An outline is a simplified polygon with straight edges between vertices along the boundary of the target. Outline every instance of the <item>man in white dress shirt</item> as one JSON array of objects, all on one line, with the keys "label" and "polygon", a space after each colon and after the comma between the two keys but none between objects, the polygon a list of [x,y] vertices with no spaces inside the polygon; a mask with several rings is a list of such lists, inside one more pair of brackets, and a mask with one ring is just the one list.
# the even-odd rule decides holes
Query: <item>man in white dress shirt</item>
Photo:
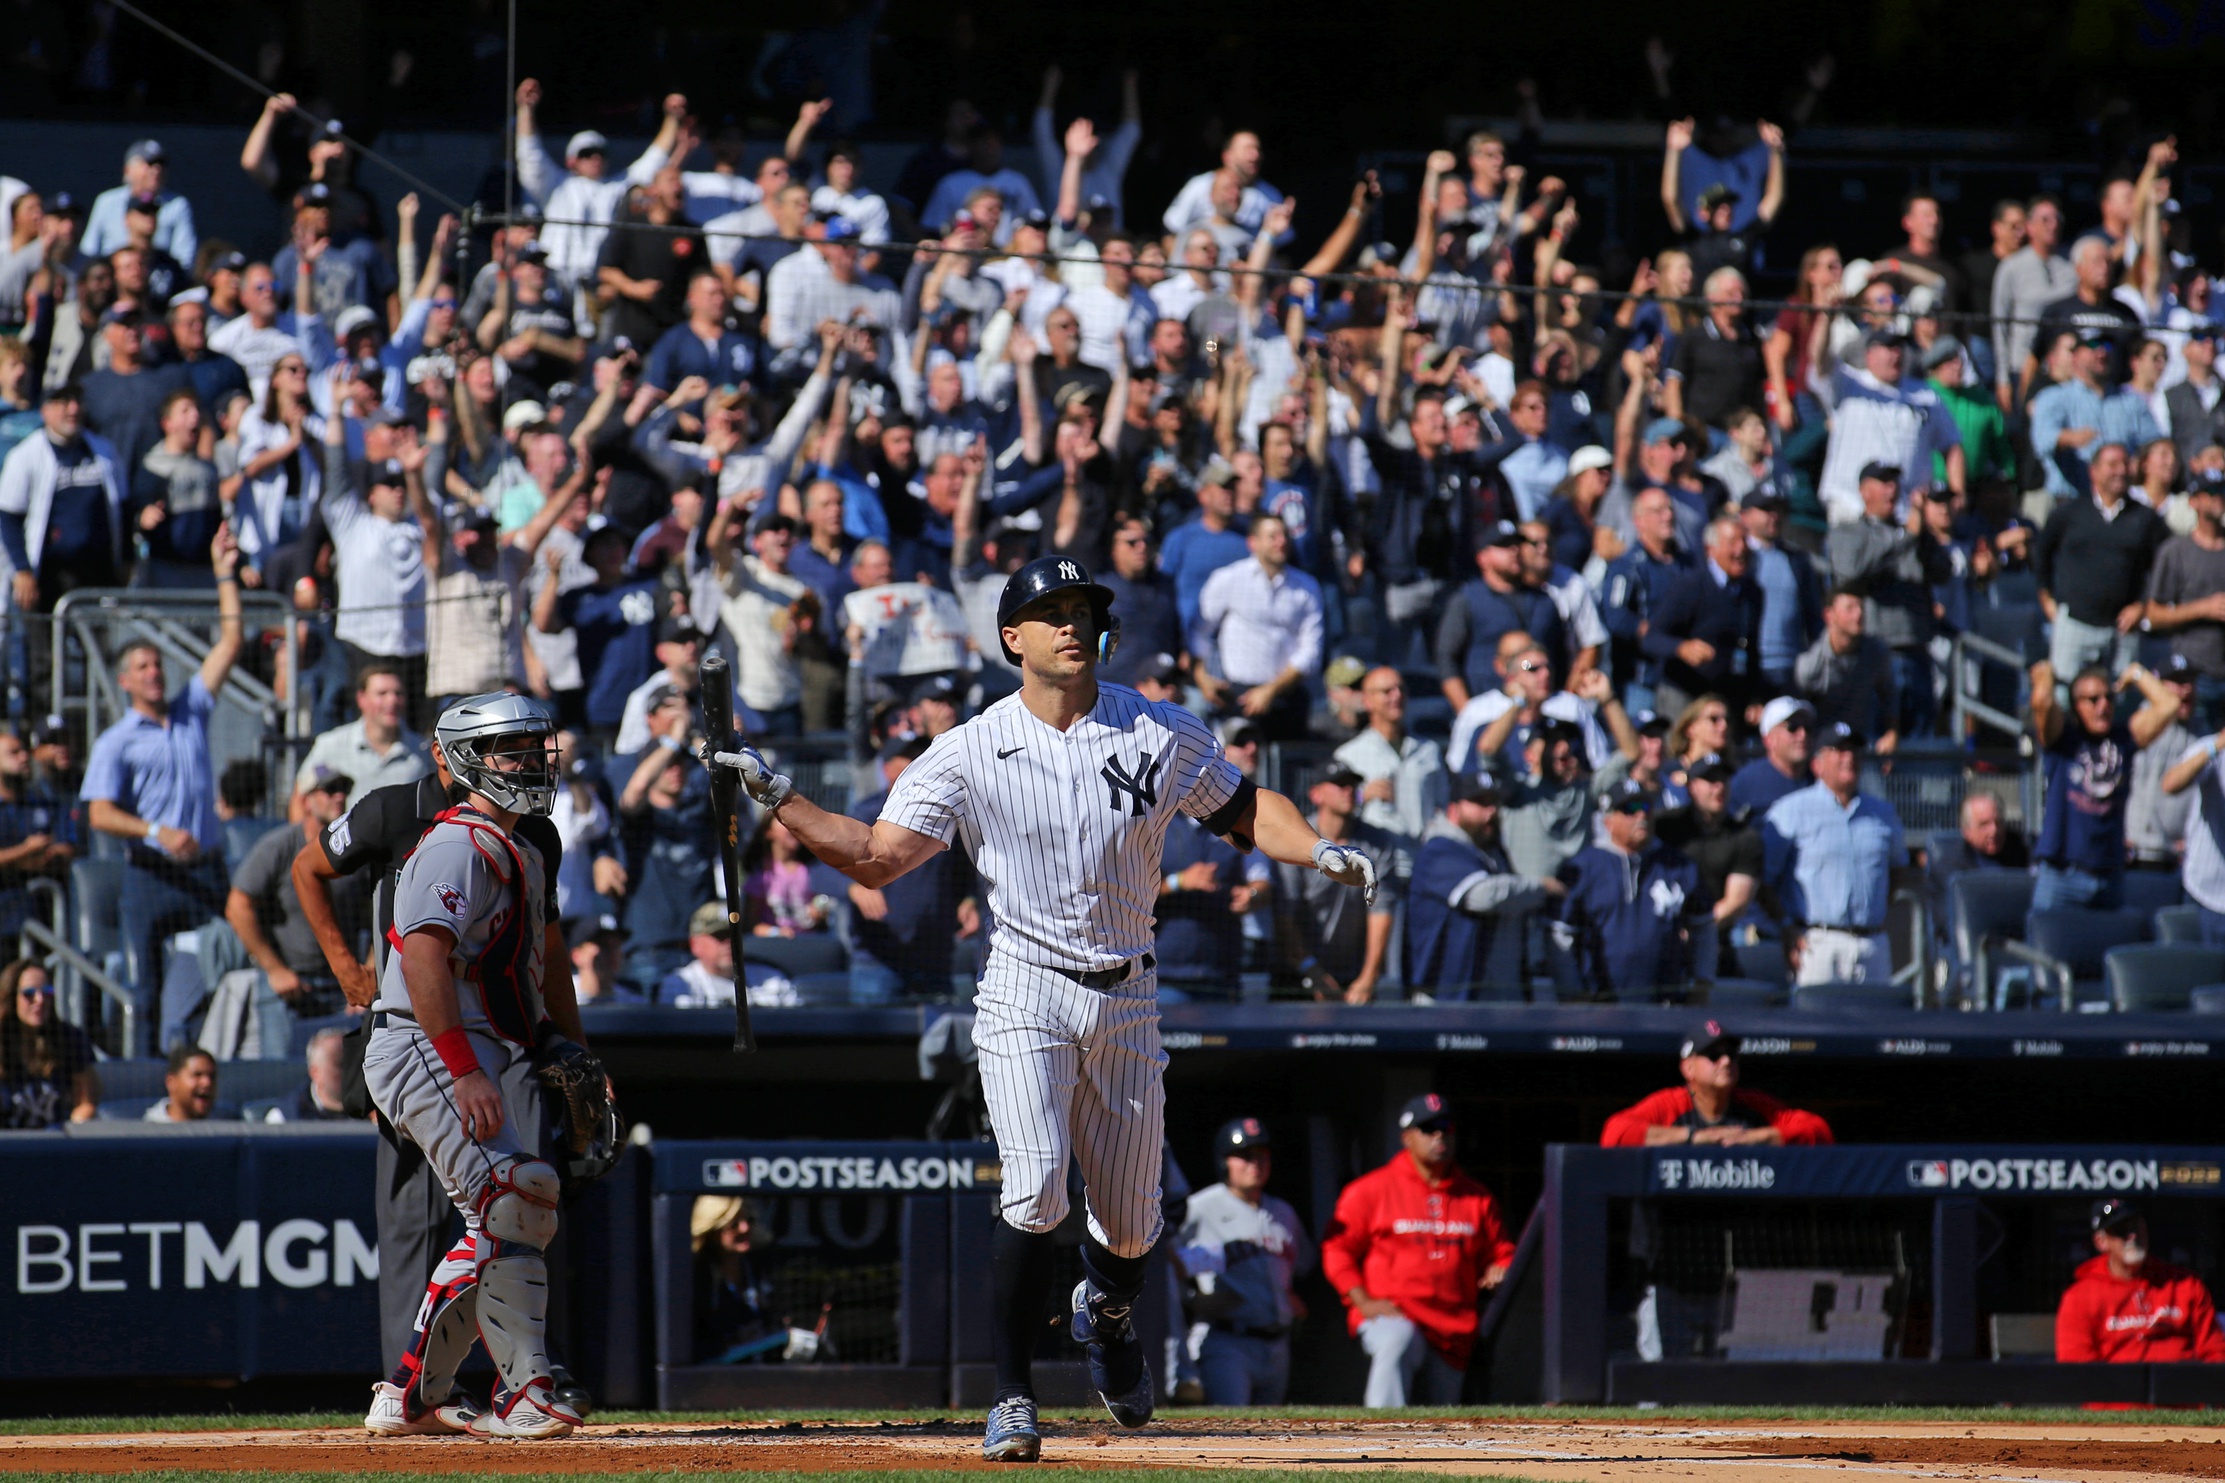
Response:
[{"label": "man in white dress shirt", "polygon": [[1203,661],[1198,673],[1200,687],[1217,708],[1239,710],[1256,723],[1266,739],[1292,739],[1305,735],[1311,700],[1307,680],[1321,665],[1324,629],[1323,603],[1319,586],[1313,577],[1289,568],[1289,532],[1279,516],[1255,516],[1247,541],[1251,556],[1215,571],[1205,582],[1189,637],[1189,649]]}]

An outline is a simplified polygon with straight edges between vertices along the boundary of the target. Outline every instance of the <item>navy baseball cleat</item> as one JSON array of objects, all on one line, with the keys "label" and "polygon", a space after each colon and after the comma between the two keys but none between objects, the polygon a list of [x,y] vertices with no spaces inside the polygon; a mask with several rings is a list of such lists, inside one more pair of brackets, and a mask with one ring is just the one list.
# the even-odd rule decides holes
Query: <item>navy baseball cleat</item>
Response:
[{"label": "navy baseball cleat", "polygon": [[1151,1421],[1156,1397],[1143,1343],[1133,1330],[1130,1304],[1110,1304],[1104,1294],[1094,1291],[1086,1277],[1072,1290],[1070,1332],[1074,1340],[1086,1347],[1090,1381],[1112,1418],[1123,1427],[1138,1428]]},{"label": "navy baseball cleat", "polygon": [[1039,1458],[1041,1439],[1037,1424],[1036,1402],[1029,1396],[1015,1396],[997,1402],[989,1409],[983,1449],[984,1459],[994,1462],[1033,1462]]}]

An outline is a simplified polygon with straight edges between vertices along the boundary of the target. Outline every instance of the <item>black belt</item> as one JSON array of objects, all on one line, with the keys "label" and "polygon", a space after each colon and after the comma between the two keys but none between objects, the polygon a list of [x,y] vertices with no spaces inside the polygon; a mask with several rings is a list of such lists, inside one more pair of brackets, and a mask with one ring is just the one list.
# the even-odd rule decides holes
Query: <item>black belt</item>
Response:
[{"label": "black belt", "polygon": [[370,1020],[372,1030],[388,1028],[390,1021],[402,1021],[414,1026],[417,1022],[414,1014],[406,1011],[375,1009],[371,1011]]},{"label": "black belt", "polygon": [[1153,969],[1156,961],[1153,954],[1147,953],[1140,958],[1114,968],[1087,972],[1074,971],[1063,967],[1054,967],[1054,971],[1093,991],[1104,991],[1123,983],[1131,977]]},{"label": "black belt", "polygon": [[1889,929],[1883,926],[1877,927],[1815,923],[1807,923],[1805,930],[1824,930],[1859,936],[1870,936],[1885,935]]}]

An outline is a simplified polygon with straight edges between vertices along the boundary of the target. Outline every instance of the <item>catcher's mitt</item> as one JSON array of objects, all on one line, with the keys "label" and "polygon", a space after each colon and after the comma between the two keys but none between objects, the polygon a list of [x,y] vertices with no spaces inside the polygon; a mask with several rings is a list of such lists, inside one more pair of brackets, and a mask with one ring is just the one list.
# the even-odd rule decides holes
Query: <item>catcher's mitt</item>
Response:
[{"label": "catcher's mitt", "polygon": [[558,1167],[567,1194],[608,1174],[625,1151],[625,1129],[613,1100],[602,1062],[584,1047],[560,1036],[550,1036],[535,1056],[535,1073],[548,1092],[556,1128],[550,1161]]}]

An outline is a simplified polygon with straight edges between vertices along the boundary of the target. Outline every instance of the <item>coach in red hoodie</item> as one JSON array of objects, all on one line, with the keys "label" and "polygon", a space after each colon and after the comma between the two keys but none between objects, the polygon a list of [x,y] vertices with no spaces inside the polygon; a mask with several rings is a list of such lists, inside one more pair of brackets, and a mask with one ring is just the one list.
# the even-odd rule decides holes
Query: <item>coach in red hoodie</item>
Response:
[{"label": "coach in red hoodie", "polygon": [[1656,1092],[1609,1118],[1599,1140],[1604,1147],[1636,1147],[1668,1144],[1767,1145],[1827,1145],[1836,1141],[1823,1117],[1788,1106],[1765,1094],[1739,1089],[1741,1039],[1711,1019],[1684,1039],[1679,1058],[1685,1086]]},{"label": "coach in red hoodie", "polygon": [[1441,1095],[1430,1093],[1409,1100],[1399,1115],[1402,1149],[1387,1164],[1357,1179],[1343,1190],[1320,1251],[1324,1274],[1346,1301],[1350,1329],[1372,1358],[1364,1403],[1371,1408],[1404,1407],[1412,1396],[1436,1404],[1457,1404],[1478,1325],[1478,1291],[1498,1286],[1514,1254],[1492,1193],[1453,1164],[1454,1130],[1450,1113]]},{"label": "coach in red hoodie", "polygon": [[2225,1362],[2225,1340],[2210,1293],[2196,1274],[2148,1255],[2149,1232],[2141,1212],[2127,1200],[2098,1202],[2092,1215],[2093,1243],[2099,1254],[2080,1265],[2061,1301],[2056,1320],[2056,1357],[2059,1362]]}]

